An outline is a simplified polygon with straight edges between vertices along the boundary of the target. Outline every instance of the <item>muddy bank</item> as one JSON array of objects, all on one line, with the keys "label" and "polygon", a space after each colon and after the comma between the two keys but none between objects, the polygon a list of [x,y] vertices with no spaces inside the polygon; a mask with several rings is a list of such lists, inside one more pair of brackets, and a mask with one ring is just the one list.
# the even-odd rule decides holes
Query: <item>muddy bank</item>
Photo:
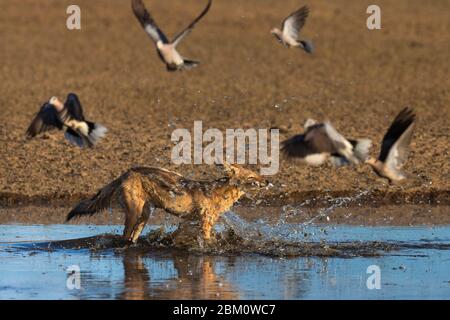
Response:
[{"label": "muddy bank", "polygon": [[[262,195],[247,195],[239,202],[245,206],[282,206],[287,205],[308,207],[312,208],[329,206],[340,199],[349,198],[346,205],[349,206],[362,206],[376,207],[386,205],[403,205],[408,204],[419,205],[423,204],[434,205],[450,205],[450,190],[426,190],[402,191],[397,187],[387,187],[383,190],[345,191],[299,191],[288,193],[276,193],[262,191]],[[16,193],[4,192],[0,192],[0,207],[14,207],[27,205],[46,206],[63,206],[69,204],[75,205],[78,201],[92,197],[95,193],[89,193],[67,194],[59,193],[30,196]],[[355,198],[355,202],[350,200]]]},{"label": "muddy bank", "polygon": [[[232,235],[231,237],[218,239],[215,243],[203,248],[189,248],[188,251],[192,253],[205,254],[238,255],[247,254],[260,254],[272,256],[285,256],[283,257],[295,256],[340,257],[347,258],[357,256],[369,257],[378,256],[386,252],[399,250],[403,247],[397,244],[380,242],[369,242],[363,243],[359,242],[337,243],[297,243],[297,244],[278,242],[259,242],[243,239]],[[168,241],[163,241],[152,239],[150,234],[148,237],[142,237],[137,244],[130,248],[130,245],[119,236],[111,235],[102,235],[85,238],[68,240],[25,244],[17,246],[22,249],[52,251],[60,249],[70,249],[74,250],[87,249],[93,250],[116,249],[119,254],[126,250],[147,250],[151,249],[156,250],[160,249],[187,250],[185,247],[178,248]],[[450,248],[450,244],[442,248],[443,250]]]},{"label": "muddy bank", "polygon": [[[284,206],[274,206],[254,207],[239,205],[234,207],[233,211],[247,221],[255,221],[262,220],[269,224],[286,223],[302,223],[307,222],[331,225],[338,224],[377,226],[441,225],[450,225],[450,205],[435,206],[422,204],[424,205],[387,205],[375,207],[368,207],[355,205],[338,207],[329,206],[320,208],[316,207],[312,208],[288,205]],[[17,207],[0,207],[0,224],[60,224],[65,223],[65,218],[71,207],[66,206],[25,205]],[[120,225],[124,224],[124,213],[117,207],[111,210],[89,217],[82,217],[69,223],[73,224]],[[161,210],[156,210],[155,215],[149,219],[149,223],[154,225],[175,224],[179,222],[178,218],[168,214]]]},{"label": "muddy bank", "polygon": [[207,244],[181,245],[173,241],[170,233],[162,234],[157,230],[141,237],[136,244],[131,245],[119,235],[105,234],[83,238],[53,241],[33,242],[27,242],[12,244],[8,250],[17,249],[33,251],[39,250],[51,252],[58,250],[77,250],[86,249],[94,251],[114,249],[116,254],[122,254],[131,251],[146,252],[150,249],[153,251],[169,249],[173,252],[188,252],[196,254],[233,255],[257,254],[270,256],[289,257],[339,257],[343,258],[360,257],[374,257],[386,255],[400,250],[423,249],[450,250],[450,244],[444,242],[440,243],[384,241],[310,241],[307,236],[303,241],[290,241],[286,239],[269,239],[260,234],[247,233],[243,236],[236,233],[234,228],[229,228],[217,235],[213,241]]}]

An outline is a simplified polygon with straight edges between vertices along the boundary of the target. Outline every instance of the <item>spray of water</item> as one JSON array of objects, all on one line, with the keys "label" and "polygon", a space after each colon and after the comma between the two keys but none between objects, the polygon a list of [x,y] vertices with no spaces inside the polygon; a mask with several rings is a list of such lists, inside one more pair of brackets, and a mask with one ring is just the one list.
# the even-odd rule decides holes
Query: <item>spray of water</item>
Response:
[{"label": "spray of water", "polygon": [[321,209],[320,208],[319,213],[309,220],[301,224],[304,226],[310,225],[311,224],[319,218],[325,217],[329,217],[330,215],[335,209],[359,200],[360,198],[369,194],[370,194],[370,190],[363,190],[365,191],[361,191],[356,195],[352,197],[339,197],[335,199],[333,204],[330,207]]},{"label": "spray of water", "polygon": [[316,232],[321,232],[327,235],[328,226],[318,228],[312,224],[320,218],[330,217],[335,209],[360,200],[364,196],[370,194],[370,190],[364,190],[351,197],[340,197],[333,199],[332,204],[325,208],[319,209],[316,215],[299,225],[286,223],[287,218],[303,213],[302,208],[309,204],[311,200],[307,200],[296,207],[290,206],[284,206],[277,223],[271,225],[261,219],[253,223],[246,221],[232,212],[229,212],[223,216],[226,227],[230,228],[238,235],[242,238],[248,240],[266,241],[287,242],[292,243],[307,240],[316,235]]}]

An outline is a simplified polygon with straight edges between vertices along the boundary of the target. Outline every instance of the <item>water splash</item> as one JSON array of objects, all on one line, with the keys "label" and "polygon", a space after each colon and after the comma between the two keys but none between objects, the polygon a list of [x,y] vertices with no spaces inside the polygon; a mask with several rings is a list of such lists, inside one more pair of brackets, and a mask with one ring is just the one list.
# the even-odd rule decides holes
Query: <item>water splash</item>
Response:
[{"label": "water splash", "polygon": [[370,194],[370,190],[364,190],[352,197],[340,197],[333,199],[332,204],[326,208],[319,209],[317,214],[303,223],[294,225],[286,223],[286,220],[291,217],[302,214],[303,212],[302,208],[310,204],[309,199],[297,206],[286,205],[282,208],[280,216],[275,224],[270,225],[265,220],[261,219],[255,222],[249,222],[232,212],[226,213],[223,217],[226,226],[232,229],[238,235],[244,239],[248,240],[253,239],[258,239],[262,241],[270,241],[296,243],[294,242],[313,240],[318,233],[327,236],[329,228],[335,228],[335,226],[322,226],[318,227],[312,224],[320,218],[326,217],[330,217],[334,210],[338,208],[349,204],[359,200],[364,196]]},{"label": "water splash", "polygon": [[309,220],[303,223],[304,227],[311,224],[319,218],[325,217],[329,217],[330,215],[335,209],[351,203],[357,201],[363,197],[369,195],[371,192],[371,190],[363,190],[353,197],[339,197],[335,199],[334,198],[334,202],[330,207],[321,209],[319,210],[318,214]]}]

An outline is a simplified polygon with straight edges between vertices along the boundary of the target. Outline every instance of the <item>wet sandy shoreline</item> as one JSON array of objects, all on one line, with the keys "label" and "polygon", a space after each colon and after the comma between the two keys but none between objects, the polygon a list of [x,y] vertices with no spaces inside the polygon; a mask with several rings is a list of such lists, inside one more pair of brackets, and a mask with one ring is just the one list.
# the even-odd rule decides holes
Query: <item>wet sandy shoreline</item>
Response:
[{"label": "wet sandy shoreline", "polygon": [[[394,191],[390,189],[383,190],[361,191],[357,193],[350,191],[321,192],[313,191],[274,194],[261,198],[255,195],[245,197],[234,206],[233,210],[245,219],[256,220],[261,218],[272,222],[282,218],[287,218],[287,222],[303,222],[313,218],[318,223],[361,225],[443,225],[450,224],[450,191],[446,190],[416,191]],[[22,223],[27,224],[57,224],[64,223],[65,215],[82,199],[90,198],[93,194],[80,194],[72,195],[60,194],[37,196],[28,196],[11,193],[0,193],[0,224]],[[87,218],[83,218],[74,222],[82,224],[123,224],[123,212],[114,201],[111,217],[108,213],[103,213]],[[149,223],[160,224],[165,221],[177,221],[177,219],[167,214],[162,210],[158,210],[156,215]],[[327,216],[330,221],[325,220]]]},{"label": "wet sandy shoreline", "polygon": [[[287,223],[303,223],[312,222],[319,224],[335,225],[339,224],[373,226],[405,226],[424,225],[428,226],[443,225],[450,225],[450,205],[433,205],[427,204],[415,205],[411,204],[393,205],[384,205],[373,207],[352,204],[344,205],[340,207],[296,207],[291,205],[279,206],[264,206],[252,207],[241,204],[234,207],[233,211],[247,221],[263,221],[268,224]],[[65,224],[65,217],[72,207],[67,206],[29,205],[0,207],[0,224]],[[112,211],[106,211],[90,217],[83,217],[72,222],[69,224],[118,225],[122,225],[124,221],[124,212],[117,207],[113,207]],[[153,217],[147,223],[156,225],[175,224],[179,222],[178,218],[168,214],[162,210],[158,209]]]},{"label": "wet sandy shoreline", "polygon": [[[255,195],[247,195],[239,202],[246,206],[262,205],[265,206],[279,206],[290,205],[295,206],[300,205],[304,207],[323,207],[328,205],[335,200],[341,198],[353,198],[357,197],[356,201],[350,201],[348,205],[375,207],[385,205],[419,204],[438,205],[450,205],[450,190],[446,190],[432,189],[427,191],[419,190],[413,191],[409,190],[405,191],[399,191],[391,188],[387,188],[383,190],[359,191],[348,190],[334,191],[301,191],[286,193],[262,193],[262,197]],[[80,200],[92,197],[96,193],[87,193],[69,194],[61,193],[37,195],[29,195],[7,192],[0,192],[0,207],[13,207],[27,205],[48,205],[59,206],[71,203],[75,205]]]}]

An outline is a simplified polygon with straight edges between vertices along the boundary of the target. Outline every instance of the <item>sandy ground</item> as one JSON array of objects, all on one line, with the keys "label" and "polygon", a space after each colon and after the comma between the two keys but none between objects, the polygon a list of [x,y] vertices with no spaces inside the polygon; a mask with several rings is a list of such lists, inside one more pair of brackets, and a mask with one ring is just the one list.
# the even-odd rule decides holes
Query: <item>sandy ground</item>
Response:
[{"label": "sandy ground", "polygon": [[[66,8],[72,2],[63,0],[0,0],[1,75],[0,92],[0,206],[73,204],[79,199],[89,195],[133,165],[165,166],[191,177],[208,177],[218,174],[214,168],[192,165],[176,166],[170,162],[171,147],[170,136],[175,128],[192,128],[194,120],[202,120],[204,128],[281,128],[282,139],[302,131],[305,118],[330,119],[338,130],[348,137],[370,137],[374,142],[373,155],[377,154],[381,138],[396,113],[405,106],[412,106],[419,115],[410,157],[405,169],[416,178],[401,187],[388,187],[366,166],[355,168],[309,167],[282,158],[279,174],[268,178],[275,186],[249,198],[271,200],[272,204],[296,204],[313,197],[352,195],[368,190],[376,196],[376,203],[384,202],[450,204],[450,174],[449,149],[450,108],[449,103],[450,3],[443,0],[422,1],[414,0],[377,1],[382,10],[382,30],[370,31],[366,28],[366,9],[370,1],[310,1],[311,14],[303,33],[315,43],[316,52],[312,57],[298,50],[282,48],[269,33],[270,28],[277,26],[285,15],[299,5],[298,1],[248,0],[215,0],[211,11],[179,48],[185,56],[202,60],[201,67],[188,72],[167,73],[155,53],[153,47],[132,14],[129,1],[81,0],[77,2],[82,11],[82,31],[66,30]],[[104,124],[110,130],[106,138],[92,150],[81,150],[68,144],[59,131],[26,142],[24,131],[44,100],[55,94],[63,98],[69,91],[79,94],[88,118]],[[202,9],[204,0],[158,1],[146,0],[157,21],[170,36],[176,34]],[[442,213],[443,222],[448,217],[448,210]],[[244,203],[255,204],[247,199]]]}]

